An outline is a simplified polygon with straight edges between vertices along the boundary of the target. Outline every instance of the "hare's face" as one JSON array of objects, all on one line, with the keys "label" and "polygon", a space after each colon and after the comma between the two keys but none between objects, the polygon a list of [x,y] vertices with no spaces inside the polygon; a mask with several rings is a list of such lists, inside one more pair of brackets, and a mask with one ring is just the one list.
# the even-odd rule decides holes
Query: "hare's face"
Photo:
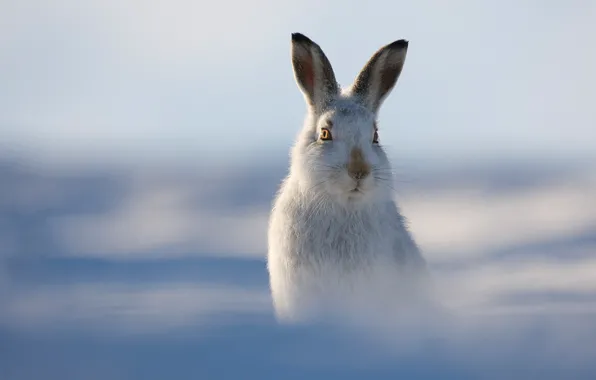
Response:
[{"label": "hare's face", "polygon": [[380,142],[375,115],[348,96],[339,96],[320,117],[313,120],[312,124],[304,130],[298,143],[299,152],[294,163],[305,188],[317,192],[323,192],[334,197],[341,201],[377,201],[390,199],[393,179],[390,165]]},{"label": "hare's face", "polygon": [[294,33],[292,37],[292,61],[296,81],[306,100],[309,112],[307,121],[293,152],[292,172],[300,182],[304,191],[335,196],[340,200],[355,201],[386,200],[391,197],[392,177],[389,162],[379,142],[376,124],[376,116],[383,101],[393,88],[402,70],[408,47],[408,41],[399,40],[381,48],[371,57],[349,89],[341,91],[329,61],[319,46],[302,34]]}]

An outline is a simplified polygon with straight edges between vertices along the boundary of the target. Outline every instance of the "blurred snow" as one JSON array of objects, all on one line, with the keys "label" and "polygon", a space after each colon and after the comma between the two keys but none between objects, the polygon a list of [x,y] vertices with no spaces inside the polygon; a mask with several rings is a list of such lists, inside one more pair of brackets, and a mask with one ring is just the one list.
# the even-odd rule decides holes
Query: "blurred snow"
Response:
[{"label": "blurred snow", "polygon": [[405,324],[390,316],[353,325],[338,321],[330,325],[280,326],[273,319],[264,260],[267,217],[271,200],[286,169],[252,162],[240,168],[85,166],[53,167],[28,161],[4,160],[0,165],[0,337],[0,375],[1,379],[74,378],[128,379],[189,378],[394,378],[398,376],[421,378],[592,378],[596,372],[596,208],[593,198],[596,188],[593,164],[558,166],[528,164],[458,167],[401,165],[398,171],[397,198],[429,262],[440,299],[447,308],[448,315],[429,315]]}]

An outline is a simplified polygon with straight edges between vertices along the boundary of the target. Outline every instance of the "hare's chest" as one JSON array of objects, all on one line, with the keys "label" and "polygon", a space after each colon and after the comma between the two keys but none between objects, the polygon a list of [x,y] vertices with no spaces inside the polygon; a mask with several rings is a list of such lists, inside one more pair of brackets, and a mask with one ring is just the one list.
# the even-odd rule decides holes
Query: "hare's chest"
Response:
[{"label": "hare's chest", "polygon": [[388,243],[386,227],[381,224],[378,217],[367,213],[355,214],[339,214],[327,213],[312,218],[302,225],[297,226],[295,246],[300,261],[304,264],[320,265],[327,264],[346,266],[361,266],[374,261],[376,257],[390,251],[392,247]]}]

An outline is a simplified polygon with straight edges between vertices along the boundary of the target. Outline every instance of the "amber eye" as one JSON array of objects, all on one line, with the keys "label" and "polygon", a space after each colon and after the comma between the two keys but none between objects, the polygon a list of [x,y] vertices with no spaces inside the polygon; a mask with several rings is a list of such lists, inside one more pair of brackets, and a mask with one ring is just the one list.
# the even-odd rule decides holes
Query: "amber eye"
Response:
[{"label": "amber eye", "polygon": [[332,136],[330,130],[326,128],[322,128],[321,130],[320,137],[321,140],[326,141],[332,140]]},{"label": "amber eye", "polygon": [[374,144],[378,143],[378,136],[379,138],[377,130],[374,131],[373,139],[373,143],[376,143]]}]

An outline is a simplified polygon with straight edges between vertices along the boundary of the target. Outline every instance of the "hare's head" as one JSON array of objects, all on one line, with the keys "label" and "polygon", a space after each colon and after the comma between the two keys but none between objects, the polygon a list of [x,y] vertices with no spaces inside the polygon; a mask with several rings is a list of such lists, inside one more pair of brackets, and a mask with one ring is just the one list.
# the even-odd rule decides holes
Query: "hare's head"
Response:
[{"label": "hare's head", "polygon": [[390,198],[393,178],[389,162],[380,142],[377,126],[377,113],[383,101],[393,88],[402,70],[409,42],[398,40],[379,49],[366,64],[351,87],[342,91],[337,83],[331,64],[319,46],[304,35],[295,32],[292,36],[292,62],[296,81],[308,104],[308,116],[292,155],[292,173],[298,177],[302,189],[334,197],[341,201],[357,201],[384,200]]}]

